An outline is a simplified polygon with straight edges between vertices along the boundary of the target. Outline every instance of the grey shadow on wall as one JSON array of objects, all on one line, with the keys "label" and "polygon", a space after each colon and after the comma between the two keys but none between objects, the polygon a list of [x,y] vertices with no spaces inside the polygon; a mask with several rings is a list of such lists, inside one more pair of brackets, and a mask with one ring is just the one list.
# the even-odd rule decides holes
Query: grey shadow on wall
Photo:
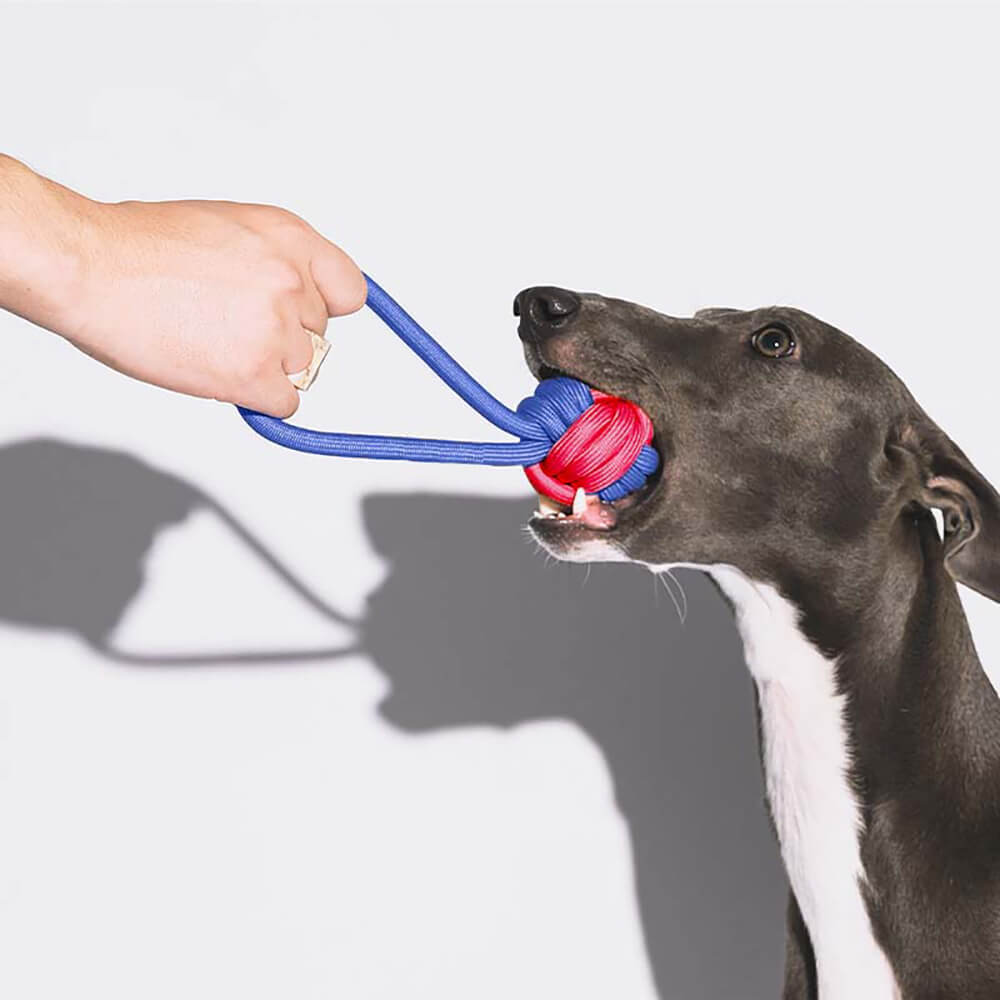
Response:
[{"label": "grey shadow on wall", "polygon": [[19,625],[70,632],[104,656],[123,663],[152,666],[272,664],[276,662],[326,662],[353,650],[343,648],[288,650],[237,650],[221,653],[164,654],[131,652],[117,648],[112,641],[113,632],[144,582],[144,562],[158,533],[200,510],[212,511],[268,569],[305,602],[336,624],[357,625],[330,606],[286,568],[278,558],[220,504],[185,480],[153,467],[128,453],[73,444],[50,438],[36,438],[0,447],[0,614],[0,620]]},{"label": "grey shadow on wall", "polygon": [[[346,652],[365,652],[392,683],[380,710],[387,723],[413,734],[477,725],[507,727],[555,717],[573,721],[604,753],[633,849],[635,885],[650,964],[661,1000],[755,1000],[779,995],[785,884],[763,807],[750,684],[729,611],[708,580],[691,571],[678,572],[689,605],[683,626],[672,602],[648,573],[635,567],[548,564],[521,531],[531,502],[435,494],[381,495],[366,498],[363,518],[373,545],[389,565],[360,622],[347,619],[294,576],[266,546],[205,492],[126,453],[36,438],[0,449],[0,621],[72,632],[107,657],[132,666],[183,668],[218,664],[333,663]],[[133,654],[114,648],[109,637],[143,584],[143,563],[156,534],[200,509],[212,510],[293,591],[332,621],[354,627],[358,640],[348,648],[305,650],[246,650],[208,656]]]},{"label": "grey shadow on wall", "polygon": [[730,611],[707,577],[697,571],[677,571],[688,601],[685,622],[650,573],[636,566],[548,564],[522,530],[532,501],[418,494],[372,496],[364,502],[364,522],[374,546],[389,563],[388,577],[370,599],[364,619],[362,644],[392,685],[379,710],[392,724],[415,734],[471,725],[510,727],[534,720],[558,718],[572,720],[601,748],[611,773],[617,803],[628,826],[645,942],[660,997],[664,1000],[752,1000],[779,997],[786,884],[766,817],[757,751],[752,689]]}]

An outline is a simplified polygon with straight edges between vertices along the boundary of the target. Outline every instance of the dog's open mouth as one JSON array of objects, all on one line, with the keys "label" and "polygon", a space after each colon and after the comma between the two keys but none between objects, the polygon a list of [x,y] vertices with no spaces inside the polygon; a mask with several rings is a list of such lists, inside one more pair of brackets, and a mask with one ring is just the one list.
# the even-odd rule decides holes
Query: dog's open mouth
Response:
[{"label": "dog's open mouth", "polygon": [[[613,501],[602,500],[597,494],[587,494],[582,487],[577,489],[571,505],[564,505],[543,494],[538,493],[538,506],[531,519],[534,526],[543,521],[546,529],[561,530],[583,529],[589,531],[606,532],[613,531],[624,517],[628,516],[644,504],[657,487],[663,474],[664,456],[656,433],[652,443],[660,455],[660,466],[639,489]],[[606,391],[577,375],[564,372],[540,362],[535,373],[539,380],[556,377],[568,377],[576,379],[599,391]]]},{"label": "dog's open mouth", "polygon": [[653,485],[648,483],[639,490],[617,500],[609,502],[601,500],[597,494],[586,494],[582,488],[578,488],[571,507],[566,507],[543,495],[538,494],[538,507],[531,517],[533,521],[542,520],[566,527],[579,527],[594,531],[609,531],[616,527],[623,512],[630,510],[643,503],[652,491]]}]

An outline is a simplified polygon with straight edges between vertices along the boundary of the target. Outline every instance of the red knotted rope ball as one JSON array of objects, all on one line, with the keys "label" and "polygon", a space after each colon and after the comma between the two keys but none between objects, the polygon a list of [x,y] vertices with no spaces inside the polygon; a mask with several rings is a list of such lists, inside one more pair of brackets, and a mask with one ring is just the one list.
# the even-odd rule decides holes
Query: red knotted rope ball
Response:
[{"label": "red knotted rope ball", "polygon": [[656,453],[650,446],[654,435],[653,422],[640,407],[632,402],[591,389],[593,401],[567,428],[552,446],[547,456],[538,464],[526,467],[525,472],[535,490],[564,505],[571,505],[577,490],[581,488],[588,494],[610,493],[601,499],[613,500],[639,487],[658,464]]}]

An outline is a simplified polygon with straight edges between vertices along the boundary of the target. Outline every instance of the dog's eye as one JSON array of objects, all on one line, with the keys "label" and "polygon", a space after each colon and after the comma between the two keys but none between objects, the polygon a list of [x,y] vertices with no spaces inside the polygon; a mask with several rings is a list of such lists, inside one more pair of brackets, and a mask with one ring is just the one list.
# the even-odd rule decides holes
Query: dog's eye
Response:
[{"label": "dog's eye", "polygon": [[795,351],[796,343],[793,336],[789,330],[782,326],[776,325],[770,325],[754,333],[751,343],[755,350],[766,357],[776,359],[787,357]]}]

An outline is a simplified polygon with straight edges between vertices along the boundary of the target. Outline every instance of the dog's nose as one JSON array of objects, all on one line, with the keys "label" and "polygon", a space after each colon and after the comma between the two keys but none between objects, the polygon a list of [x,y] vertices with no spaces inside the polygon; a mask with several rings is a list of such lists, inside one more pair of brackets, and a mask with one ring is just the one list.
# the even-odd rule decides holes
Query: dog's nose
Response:
[{"label": "dog's nose", "polygon": [[525,289],[515,297],[513,308],[514,315],[520,318],[519,333],[522,339],[538,339],[546,336],[565,325],[580,309],[580,298],[571,291],[554,287],[540,286]]}]

